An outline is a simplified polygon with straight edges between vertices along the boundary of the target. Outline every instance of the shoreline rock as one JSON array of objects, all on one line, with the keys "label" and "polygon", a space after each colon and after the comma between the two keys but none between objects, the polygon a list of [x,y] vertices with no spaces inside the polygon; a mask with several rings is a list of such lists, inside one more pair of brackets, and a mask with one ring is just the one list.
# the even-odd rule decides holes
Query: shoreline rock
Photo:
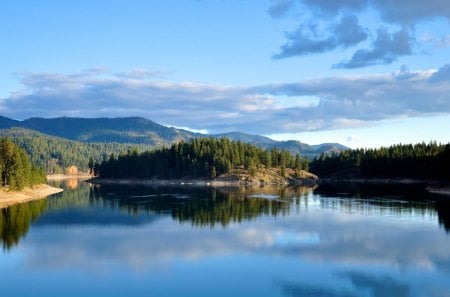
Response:
[{"label": "shoreline rock", "polygon": [[270,182],[264,180],[242,179],[231,179],[233,178],[225,179],[130,179],[98,178],[87,179],[87,182],[95,184],[107,184],[130,185],[138,184],[143,185],[173,186],[177,185],[180,186],[200,186],[223,187],[253,187],[276,186],[285,186],[289,185],[294,186],[313,186],[317,184],[317,180],[311,179],[287,179],[282,181]]}]

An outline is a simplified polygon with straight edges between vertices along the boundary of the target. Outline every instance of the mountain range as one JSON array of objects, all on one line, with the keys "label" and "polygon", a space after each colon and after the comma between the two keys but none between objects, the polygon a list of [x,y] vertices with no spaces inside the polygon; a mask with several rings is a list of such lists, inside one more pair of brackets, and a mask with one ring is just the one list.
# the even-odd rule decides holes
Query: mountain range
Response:
[{"label": "mountain range", "polygon": [[347,147],[337,143],[326,143],[315,145],[311,145],[294,140],[284,141],[277,141],[264,136],[248,134],[240,132],[233,132],[218,134],[202,134],[158,124],[148,119],[140,117],[104,118],[78,118],[64,117],[45,119],[47,118],[32,118],[24,120],[16,120],[0,116],[0,129],[7,129],[15,127],[29,129],[53,136],[81,142],[96,142],[107,143],[112,142],[119,143],[147,145],[155,147],[168,146],[175,142],[184,141],[188,141],[193,138],[212,137],[217,138],[226,137],[232,140],[237,140],[255,145],[264,148],[270,149],[275,147],[288,150],[294,154],[299,153],[303,156],[310,158],[324,153],[328,154],[335,153],[348,149]]}]

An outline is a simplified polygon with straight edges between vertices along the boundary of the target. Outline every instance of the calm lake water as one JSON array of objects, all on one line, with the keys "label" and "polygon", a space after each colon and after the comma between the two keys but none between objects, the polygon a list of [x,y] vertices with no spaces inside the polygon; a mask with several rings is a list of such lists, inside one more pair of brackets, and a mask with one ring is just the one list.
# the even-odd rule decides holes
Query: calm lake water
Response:
[{"label": "calm lake water", "polygon": [[450,227],[449,200],[427,194],[416,186],[332,186],[316,188],[293,188],[221,189],[182,187],[93,186],[88,183],[71,181],[62,184],[66,191],[48,199],[1,210],[0,223],[2,250],[0,254],[0,272],[1,296],[259,296],[450,296]]}]

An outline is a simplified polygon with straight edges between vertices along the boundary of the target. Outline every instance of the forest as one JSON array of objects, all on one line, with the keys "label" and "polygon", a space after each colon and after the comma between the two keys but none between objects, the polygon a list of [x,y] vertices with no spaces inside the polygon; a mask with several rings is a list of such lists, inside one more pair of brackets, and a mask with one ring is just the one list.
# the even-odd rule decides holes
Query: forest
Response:
[{"label": "forest", "polygon": [[310,164],[310,168],[311,172],[323,177],[334,175],[339,175],[338,177],[386,178],[400,177],[428,179],[432,178],[439,179],[450,179],[450,144],[439,144],[432,142],[427,144],[425,143],[401,145],[402,144],[374,149],[365,149],[347,150],[335,155],[328,155],[322,154],[319,158],[315,158]]},{"label": "forest", "polygon": [[259,169],[275,167],[281,168],[281,172],[287,168],[291,168],[295,170],[307,169],[309,161],[298,154],[294,157],[289,151],[275,148],[271,150],[263,149],[256,146],[238,141],[231,141],[227,138],[216,139],[212,138],[197,138],[189,142],[180,142],[169,147],[140,153],[136,150],[129,151],[118,155],[111,154],[109,158],[100,164],[96,163],[91,159],[88,166],[98,177],[112,178],[151,178],[155,177],[164,178],[197,177],[206,177],[213,178],[224,173],[228,173],[237,168],[244,168],[254,175]]},{"label": "forest", "polygon": [[26,187],[46,182],[46,175],[44,171],[31,163],[27,154],[23,149],[16,145],[8,138],[2,138],[0,141],[0,165],[1,179],[0,186],[4,187],[8,186],[10,190],[20,190]]},{"label": "forest", "polygon": [[12,128],[0,130],[0,135],[11,138],[13,142],[25,150],[30,157],[32,162],[40,167],[44,168],[46,172],[50,174],[56,173],[64,173],[66,168],[73,165],[77,166],[79,171],[88,171],[87,165],[90,157],[99,162],[109,157],[111,153],[118,154],[122,151],[126,151],[135,149],[139,152],[148,150],[153,148],[152,146],[140,144],[127,144],[111,142],[105,143],[80,142],[47,135],[31,130],[23,128]]}]

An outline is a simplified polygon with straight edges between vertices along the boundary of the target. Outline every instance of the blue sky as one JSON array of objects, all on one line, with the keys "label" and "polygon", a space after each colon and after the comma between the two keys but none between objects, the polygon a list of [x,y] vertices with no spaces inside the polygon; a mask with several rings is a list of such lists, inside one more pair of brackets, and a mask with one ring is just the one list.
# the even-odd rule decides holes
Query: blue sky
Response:
[{"label": "blue sky", "polygon": [[90,117],[143,116],[162,124],[215,133],[233,131],[262,134],[278,139],[296,139],[307,143],[338,142],[351,147],[375,147],[392,144],[428,141],[449,142],[450,112],[450,7],[445,0],[267,0],[91,1],[8,1],[2,1],[0,12],[1,43],[0,76],[0,115],[16,118],[69,116]]}]

